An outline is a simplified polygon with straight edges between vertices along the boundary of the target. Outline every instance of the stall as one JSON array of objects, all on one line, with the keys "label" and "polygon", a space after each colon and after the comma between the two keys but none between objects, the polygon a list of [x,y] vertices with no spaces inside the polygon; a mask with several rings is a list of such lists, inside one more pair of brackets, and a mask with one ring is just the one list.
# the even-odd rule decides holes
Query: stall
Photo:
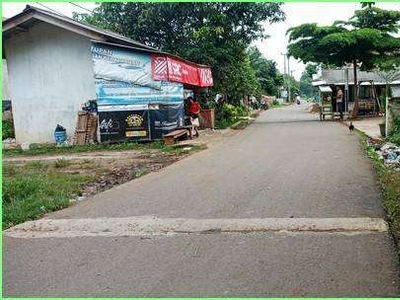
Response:
[{"label": "stall", "polygon": [[164,135],[184,125],[184,98],[193,91],[184,88],[188,86],[199,87],[209,87],[213,85],[211,67],[195,64],[169,54],[102,42],[93,41],[91,50],[94,68],[96,91],[96,98],[98,107],[100,135],[100,142],[109,141],[113,142],[117,141],[134,140],[140,141],[161,139]]},{"label": "stall", "polygon": [[332,95],[333,92],[330,86],[319,86],[320,96],[321,101],[320,102],[320,121],[325,120],[325,116],[329,116],[333,117]]}]

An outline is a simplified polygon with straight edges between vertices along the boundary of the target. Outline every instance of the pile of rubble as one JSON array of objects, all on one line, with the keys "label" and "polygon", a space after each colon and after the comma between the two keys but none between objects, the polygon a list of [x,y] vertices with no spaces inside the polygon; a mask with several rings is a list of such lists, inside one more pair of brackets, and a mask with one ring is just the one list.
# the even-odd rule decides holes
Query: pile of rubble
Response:
[{"label": "pile of rubble", "polygon": [[316,103],[315,103],[311,104],[311,105],[307,107],[307,111],[310,113],[314,114],[315,113],[320,113],[320,106]]},{"label": "pile of rubble", "polygon": [[17,144],[15,139],[13,138],[9,138],[2,140],[2,148],[5,149],[16,149],[18,148],[18,144]]},{"label": "pile of rubble", "polygon": [[386,166],[391,166],[395,168],[395,170],[400,171],[400,147],[390,142],[387,142],[382,145],[374,145],[375,151],[376,153]]}]

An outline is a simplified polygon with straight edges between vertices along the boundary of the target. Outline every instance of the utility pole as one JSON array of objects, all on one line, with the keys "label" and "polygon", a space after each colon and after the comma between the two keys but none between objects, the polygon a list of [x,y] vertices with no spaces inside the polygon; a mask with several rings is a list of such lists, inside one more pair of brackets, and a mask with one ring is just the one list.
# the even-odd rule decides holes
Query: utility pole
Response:
[{"label": "utility pole", "polygon": [[348,112],[349,94],[349,69],[346,65],[344,69],[345,75],[345,112]]},{"label": "utility pole", "polygon": [[288,102],[292,101],[291,100],[291,93],[290,84],[291,80],[290,75],[291,77],[290,73],[291,75],[290,68],[290,57],[287,53],[286,56],[287,54],[287,58],[288,74],[289,79],[288,82]]},{"label": "utility pole", "polygon": [[[285,90],[286,94],[285,92],[285,96],[286,98],[288,94],[286,93],[288,92],[287,89],[287,85],[286,70],[286,53],[281,53],[282,56],[283,54],[284,60],[284,84]],[[288,101],[288,99],[285,100]]]}]

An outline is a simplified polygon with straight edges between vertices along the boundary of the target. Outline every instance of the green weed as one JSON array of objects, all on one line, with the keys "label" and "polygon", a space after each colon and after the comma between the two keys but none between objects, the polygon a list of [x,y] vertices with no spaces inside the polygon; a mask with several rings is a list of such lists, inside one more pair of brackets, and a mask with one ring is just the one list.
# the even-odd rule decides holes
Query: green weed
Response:
[{"label": "green weed", "polygon": [[3,165],[2,201],[3,217],[2,225],[3,229],[23,222],[29,220],[35,219],[45,213],[57,210],[68,206],[70,198],[79,193],[81,185],[93,179],[88,175],[58,173],[50,171],[33,170],[22,166],[13,166]]}]

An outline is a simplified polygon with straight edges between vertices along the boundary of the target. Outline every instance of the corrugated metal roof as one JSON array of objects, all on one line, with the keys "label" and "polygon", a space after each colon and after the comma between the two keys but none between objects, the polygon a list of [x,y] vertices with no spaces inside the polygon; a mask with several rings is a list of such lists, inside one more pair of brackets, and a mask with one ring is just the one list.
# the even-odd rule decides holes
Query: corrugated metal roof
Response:
[{"label": "corrugated metal roof", "polygon": [[[71,26],[82,30],[91,32],[91,33],[103,36],[110,41],[118,42],[127,45],[129,45],[144,49],[150,49],[148,50],[158,51],[158,49],[151,47],[133,40],[124,36],[111,31],[99,28],[73,19],[68,17],[35,7],[27,5],[26,9],[22,12],[8,19],[3,21],[3,38],[8,34],[16,29],[23,28],[23,24],[27,24],[29,27],[32,23],[32,19],[37,19],[43,21],[42,17],[46,17],[58,21],[57,24],[52,24],[54,25],[62,27],[66,29],[71,29]],[[83,31],[81,34],[83,35]]]},{"label": "corrugated metal roof", "polygon": [[[328,84],[345,85],[346,81],[345,69],[321,69],[321,76],[314,81],[312,85],[317,86],[323,84]],[[378,73],[374,72],[363,71],[357,70],[357,81],[368,81],[372,80],[376,84],[385,84],[386,82],[385,78]],[[348,69],[348,78],[347,82],[350,84],[354,84],[354,75],[352,69]],[[395,84],[400,80],[396,80],[390,84]]]}]

